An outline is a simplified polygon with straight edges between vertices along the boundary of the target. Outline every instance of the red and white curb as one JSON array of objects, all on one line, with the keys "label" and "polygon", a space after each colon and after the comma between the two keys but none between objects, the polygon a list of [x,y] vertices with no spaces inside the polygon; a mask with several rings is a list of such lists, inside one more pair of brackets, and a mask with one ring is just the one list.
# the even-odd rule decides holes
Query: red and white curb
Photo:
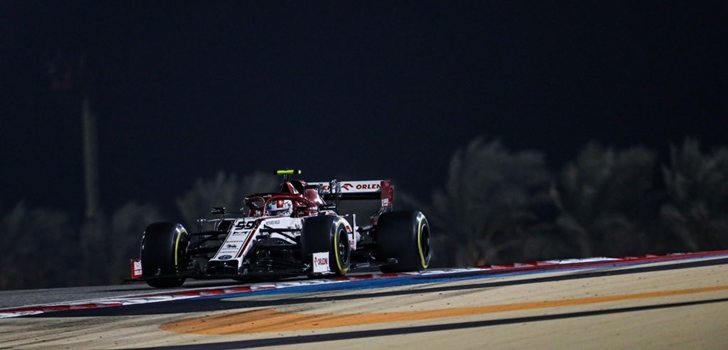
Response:
[{"label": "red and white curb", "polygon": [[245,293],[305,286],[340,283],[373,279],[421,276],[436,277],[441,276],[445,278],[451,275],[456,275],[465,273],[500,274],[512,272],[542,271],[614,266],[717,257],[728,257],[728,250],[660,255],[650,255],[634,257],[609,258],[605,257],[581,259],[554,260],[529,263],[519,263],[500,265],[491,265],[478,267],[429,270],[421,273],[416,272],[389,274],[371,274],[341,277],[330,279],[290,281],[283,282],[261,283],[239,286],[201,288],[160,293],[104,298],[38,305],[33,305],[0,309],[0,318],[7,318],[32,315],[37,315],[51,312],[106,308],[189,299],[203,297]]}]

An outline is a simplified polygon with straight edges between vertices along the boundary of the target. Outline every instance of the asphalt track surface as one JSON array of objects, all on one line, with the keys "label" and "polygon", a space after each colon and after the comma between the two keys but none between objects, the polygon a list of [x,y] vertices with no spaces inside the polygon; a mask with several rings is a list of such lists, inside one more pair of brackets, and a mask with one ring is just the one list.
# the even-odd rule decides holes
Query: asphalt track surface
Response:
[{"label": "asphalt track surface", "polygon": [[114,286],[0,292],[0,348],[94,348],[230,349],[275,347],[286,348],[301,347],[317,349],[428,348],[470,349],[495,348],[577,348],[581,349],[648,348],[662,349],[669,347],[711,349],[728,349],[728,251],[613,260],[594,260],[435,271],[422,274],[381,275],[361,275],[346,279],[296,280],[274,283],[232,284],[228,281],[208,281],[188,283],[182,288],[170,290],[153,290],[141,284]]}]

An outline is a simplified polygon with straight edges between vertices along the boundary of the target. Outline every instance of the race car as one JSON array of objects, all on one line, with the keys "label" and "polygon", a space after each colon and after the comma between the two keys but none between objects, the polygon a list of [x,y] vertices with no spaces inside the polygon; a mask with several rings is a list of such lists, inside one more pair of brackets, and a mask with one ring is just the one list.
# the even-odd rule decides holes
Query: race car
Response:
[{"label": "race car", "polygon": [[[179,223],[161,222],[150,224],[143,233],[139,258],[131,261],[132,279],[146,281],[151,287],[164,288],[181,286],[187,278],[230,278],[243,281],[254,279],[276,279],[295,276],[310,276],[343,275],[360,268],[378,268],[383,272],[421,271],[428,268],[432,254],[430,225],[421,211],[394,211],[394,187],[390,180],[307,182],[292,177],[301,174],[300,170],[286,169],[275,172],[284,178],[278,192],[253,194],[244,197],[244,206],[239,213],[229,213],[223,208],[213,208],[211,213],[219,217],[198,220],[199,226],[197,232],[191,233]],[[343,214],[348,203],[374,202],[369,212],[362,214],[363,206],[349,205],[351,212]]]}]

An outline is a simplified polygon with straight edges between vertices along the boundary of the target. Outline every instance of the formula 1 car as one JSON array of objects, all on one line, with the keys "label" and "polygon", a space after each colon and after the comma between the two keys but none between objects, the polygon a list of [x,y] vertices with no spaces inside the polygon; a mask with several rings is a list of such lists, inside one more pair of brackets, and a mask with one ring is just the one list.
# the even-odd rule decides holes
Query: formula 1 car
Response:
[{"label": "formula 1 car", "polygon": [[[213,208],[212,213],[220,216],[212,219],[199,219],[199,232],[189,233],[180,223],[160,222],[149,225],[143,233],[139,259],[132,259],[132,279],[146,281],[150,286],[160,288],[181,286],[187,278],[231,278],[242,281],[252,279],[274,279],[295,276],[345,275],[356,268],[377,267],[383,272],[422,271],[428,267],[432,253],[430,245],[430,227],[424,214],[418,211],[393,211],[394,188],[390,180],[307,182],[290,177],[301,174],[299,170],[285,169],[276,172],[284,178],[279,192],[252,194],[244,198],[244,206],[238,214],[230,214],[223,208]],[[341,214],[347,202],[363,202],[367,200],[376,200],[373,212],[369,212],[363,224],[358,225],[355,210],[347,214]]]}]

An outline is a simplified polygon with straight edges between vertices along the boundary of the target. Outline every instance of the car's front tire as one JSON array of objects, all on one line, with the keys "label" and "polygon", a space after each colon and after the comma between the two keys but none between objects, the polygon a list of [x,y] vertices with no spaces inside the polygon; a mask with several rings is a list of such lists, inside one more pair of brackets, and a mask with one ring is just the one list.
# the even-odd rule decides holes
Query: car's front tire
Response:
[{"label": "car's front tire", "polygon": [[348,239],[348,233],[345,227],[344,220],[336,216],[328,215],[324,215],[307,218],[303,223],[301,238],[301,252],[304,259],[311,261],[312,254],[318,252],[329,252],[329,265],[330,271],[342,276],[347,274],[350,268],[350,261],[351,251]]},{"label": "car's front tire", "polygon": [[157,288],[169,288],[181,286],[185,282],[185,277],[181,276],[185,271],[188,264],[188,260],[185,252],[189,241],[188,234],[184,227],[177,223],[161,222],[149,225],[145,230],[143,235],[140,255],[142,264],[142,276],[150,286]]}]

